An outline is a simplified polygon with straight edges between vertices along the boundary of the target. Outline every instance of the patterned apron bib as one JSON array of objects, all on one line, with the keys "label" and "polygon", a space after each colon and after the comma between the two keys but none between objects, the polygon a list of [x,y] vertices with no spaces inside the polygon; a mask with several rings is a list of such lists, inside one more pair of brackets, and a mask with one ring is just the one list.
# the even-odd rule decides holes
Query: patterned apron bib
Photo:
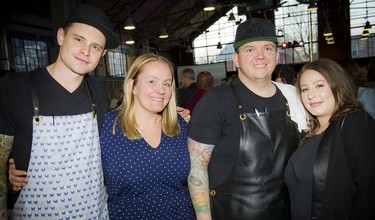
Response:
[{"label": "patterned apron bib", "polygon": [[39,108],[37,92],[34,85],[35,81],[33,74],[29,74],[34,107],[33,132],[32,144],[29,164],[27,174],[29,181],[22,189],[13,209],[13,219],[70,220],[70,219],[89,220],[105,220],[109,219],[107,205],[107,194],[105,190],[103,174],[101,162],[101,156],[98,127],[95,111],[95,105],[92,101],[88,85],[84,82],[93,111],[88,113],[78,115],[56,116],[43,116],[39,115]]},{"label": "patterned apron bib", "polygon": [[85,114],[70,116],[40,116],[40,123],[34,123],[33,130],[33,139],[27,178],[29,178],[29,182],[22,190],[17,200],[13,210],[14,219],[108,219],[108,214],[106,202],[107,198],[105,190],[102,170],[97,123],[91,112]]}]

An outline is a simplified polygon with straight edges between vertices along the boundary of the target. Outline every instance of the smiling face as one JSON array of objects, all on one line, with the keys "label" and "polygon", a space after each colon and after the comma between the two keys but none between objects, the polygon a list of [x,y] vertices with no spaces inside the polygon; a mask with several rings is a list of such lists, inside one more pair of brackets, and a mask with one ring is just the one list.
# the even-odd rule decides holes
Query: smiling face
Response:
[{"label": "smiling face", "polygon": [[238,48],[238,53],[233,53],[232,57],[235,64],[238,68],[240,79],[246,78],[247,80],[254,81],[264,80],[270,81],[272,73],[277,63],[279,56],[275,43],[268,41],[256,41],[245,44]]},{"label": "smiling face", "polygon": [[336,102],[334,96],[330,87],[326,79],[318,72],[314,70],[308,69],[301,73],[299,84],[301,93],[301,98],[303,103],[305,107],[312,115],[316,116],[320,123],[320,124],[324,124],[329,121],[334,111]]},{"label": "smiling face", "polygon": [[106,43],[105,36],[97,29],[91,26],[85,24],[79,23],[72,23],[66,27],[65,30],[61,28],[58,30],[58,34],[57,39],[60,46],[60,51],[58,61],[59,63],[61,61],[70,71],[76,74],[83,75],[94,70],[96,67],[101,57],[105,55],[106,51],[104,48]]},{"label": "smiling face", "polygon": [[172,94],[172,88],[173,82],[172,73],[170,67],[165,62],[159,61],[153,61],[144,65],[141,69],[138,75],[136,80],[129,80],[129,84],[133,89],[132,91],[134,96],[135,104],[135,108],[137,113],[142,112],[146,112],[150,113],[155,114],[162,112],[167,105],[171,98]]}]

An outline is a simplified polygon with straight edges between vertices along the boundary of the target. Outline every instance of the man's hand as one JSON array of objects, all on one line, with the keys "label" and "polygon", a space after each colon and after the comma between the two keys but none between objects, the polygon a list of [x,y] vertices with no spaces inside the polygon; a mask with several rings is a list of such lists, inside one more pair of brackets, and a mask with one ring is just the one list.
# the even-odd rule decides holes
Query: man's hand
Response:
[{"label": "man's hand", "polygon": [[190,119],[191,119],[190,110],[180,107],[177,106],[177,113],[187,122],[185,123],[189,123]]},{"label": "man's hand", "polygon": [[26,185],[28,181],[28,178],[24,177],[27,173],[24,171],[20,170],[16,170],[15,163],[14,159],[10,158],[12,159],[9,159],[9,180],[12,185],[12,189],[15,191],[18,191],[22,189],[22,187]]}]

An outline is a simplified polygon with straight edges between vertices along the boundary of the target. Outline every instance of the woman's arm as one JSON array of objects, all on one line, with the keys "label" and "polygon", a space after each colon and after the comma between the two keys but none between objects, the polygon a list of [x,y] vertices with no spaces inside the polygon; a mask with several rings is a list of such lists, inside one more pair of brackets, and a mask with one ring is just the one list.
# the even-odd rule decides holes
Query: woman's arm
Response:
[{"label": "woman's arm", "polygon": [[342,135],[345,147],[347,151],[349,166],[351,170],[351,173],[356,185],[356,189],[354,197],[351,219],[375,219],[375,211],[374,207],[375,201],[375,130],[375,120],[369,115],[362,112],[357,112],[353,114],[349,114],[344,123],[342,130]]}]

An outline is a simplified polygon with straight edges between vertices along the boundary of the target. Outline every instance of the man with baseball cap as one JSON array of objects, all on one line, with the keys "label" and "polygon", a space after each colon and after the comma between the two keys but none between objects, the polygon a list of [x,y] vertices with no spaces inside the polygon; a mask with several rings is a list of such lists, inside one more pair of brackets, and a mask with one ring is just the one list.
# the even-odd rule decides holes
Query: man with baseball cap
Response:
[{"label": "man with baseball cap", "polygon": [[49,66],[29,72],[15,73],[9,73],[0,80],[0,142],[7,144],[1,148],[11,149],[11,154],[14,159],[17,170],[14,170],[13,159],[11,165],[13,169],[10,178],[15,190],[21,190],[13,208],[13,219],[108,219],[107,200],[104,184],[99,143],[98,127],[101,127],[107,107],[107,100],[104,90],[99,83],[85,75],[94,70],[108,49],[116,48],[119,44],[119,40],[114,32],[110,19],[103,10],[89,5],[79,5],[68,17],[63,27],[59,28],[57,34],[57,42],[60,48],[57,60]]},{"label": "man with baseball cap", "polygon": [[278,61],[277,40],[273,24],[269,20],[257,18],[252,18],[240,24],[237,29],[232,58],[238,70],[238,78],[229,85],[225,85],[208,90],[195,107],[189,127],[189,148],[191,160],[191,169],[188,182],[191,196],[197,215],[197,219],[276,220],[290,219],[286,189],[283,182],[284,168],[292,152],[297,148],[300,137],[300,132],[307,127],[305,111],[297,96],[293,86],[276,83],[271,81],[271,75]]}]

